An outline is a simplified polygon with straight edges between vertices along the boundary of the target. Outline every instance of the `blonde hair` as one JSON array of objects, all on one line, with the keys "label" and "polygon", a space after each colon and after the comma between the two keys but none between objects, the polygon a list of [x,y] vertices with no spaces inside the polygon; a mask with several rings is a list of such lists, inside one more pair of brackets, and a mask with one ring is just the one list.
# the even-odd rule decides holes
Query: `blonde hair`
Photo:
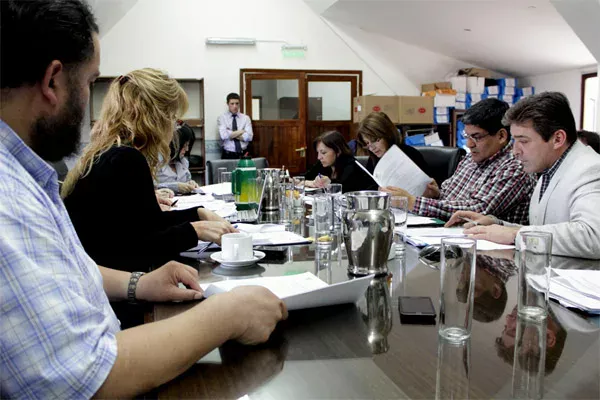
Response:
[{"label": "blonde hair", "polygon": [[170,159],[170,151],[169,144],[172,139],[176,120],[186,113],[188,106],[187,96],[177,81],[160,70],[144,68],[116,78],[111,84],[102,106],[100,117],[93,126],[90,135],[90,142],[74,167],[68,174],[63,185],[61,193],[63,198],[70,194],[79,180],[89,174],[94,164],[100,156],[114,146],[129,146],[138,150],[144,155],[155,179],[155,171]]}]

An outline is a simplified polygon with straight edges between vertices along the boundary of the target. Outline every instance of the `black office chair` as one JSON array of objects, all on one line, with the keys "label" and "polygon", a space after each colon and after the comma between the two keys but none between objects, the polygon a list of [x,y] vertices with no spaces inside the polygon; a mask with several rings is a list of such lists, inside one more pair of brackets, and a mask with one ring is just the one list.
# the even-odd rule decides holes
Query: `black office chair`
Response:
[{"label": "black office chair", "polygon": [[423,156],[433,177],[440,186],[447,179],[454,174],[459,163],[466,154],[465,150],[461,148],[453,147],[421,146],[414,146]]},{"label": "black office chair", "polygon": [[[218,183],[218,168],[226,168],[230,172],[234,170],[237,166],[239,160],[231,159],[220,159],[216,160],[207,160],[206,164],[208,184],[213,184]],[[257,169],[261,169],[268,168],[269,166],[267,159],[263,157],[253,158],[255,164]]]}]

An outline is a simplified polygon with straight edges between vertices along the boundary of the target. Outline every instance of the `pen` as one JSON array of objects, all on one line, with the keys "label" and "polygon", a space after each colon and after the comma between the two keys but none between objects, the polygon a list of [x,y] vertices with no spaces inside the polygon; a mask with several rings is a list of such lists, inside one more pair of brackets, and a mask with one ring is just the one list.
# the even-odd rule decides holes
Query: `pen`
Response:
[{"label": "pen", "polygon": [[460,219],[473,224],[476,226],[480,224],[476,221],[472,219],[465,217],[460,217]]},{"label": "pen", "polygon": [[177,203],[179,199],[176,199],[171,205],[171,207],[174,207]]}]

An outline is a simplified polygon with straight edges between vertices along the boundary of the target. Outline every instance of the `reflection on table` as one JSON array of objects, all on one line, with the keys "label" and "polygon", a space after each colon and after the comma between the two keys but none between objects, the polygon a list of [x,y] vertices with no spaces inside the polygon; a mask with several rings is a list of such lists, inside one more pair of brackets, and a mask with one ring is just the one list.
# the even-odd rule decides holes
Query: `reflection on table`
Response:
[{"label": "reflection on table", "polygon": [[[187,398],[238,398],[247,395],[251,398],[443,398],[452,393],[458,398],[508,398],[517,393],[541,394],[546,398],[600,398],[599,377],[600,331],[598,318],[579,314],[552,302],[546,327],[520,326],[516,317],[517,287],[517,271],[512,250],[487,252],[477,255],[473,330],[469,341],[455,348],[439,340],[437,325],[409,325],[399,323],[398,296],[430,296],[438,312],[440,282],[439,271],[420,262],[417,248],[408,245],[404,254],[388,261],[389,274],[373,280],[368,290],[358,303],[290,312],[289,320],[281,322],[268,343],[257,347],[249,347],[228,343],[200,361],[183,375],[155,390],[148,396]],[[201,283],[245,277],[274,276],[311,272],[329,284],[354,278],[347,273],[347,261],[341,235],[334,235],[326,247],[316,244],[266,249],[267,257],[257,265],[238,271],[227,271],[209,258],[183,261],[198,269]],[[155,304],[147,320],[161,320],[189,309],[195,304]],[[600,269],[600,262],[554,257],[553,267]],[[311,236],[310,220],[303,216],[289,228],[304,236]]]}]

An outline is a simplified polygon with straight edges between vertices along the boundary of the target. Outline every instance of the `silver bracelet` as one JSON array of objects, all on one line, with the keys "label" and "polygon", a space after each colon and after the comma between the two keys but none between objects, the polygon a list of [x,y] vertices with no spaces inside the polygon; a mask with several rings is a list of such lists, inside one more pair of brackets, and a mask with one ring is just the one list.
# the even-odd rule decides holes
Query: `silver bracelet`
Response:
[{"label": "silver bracelet", "polygon": [[127,298],[130,303],[137,303],[136,294],[137,285],[139,280],[145,273],[143,272],[133,272],[131,275],[128,286],[127,293]]}]

